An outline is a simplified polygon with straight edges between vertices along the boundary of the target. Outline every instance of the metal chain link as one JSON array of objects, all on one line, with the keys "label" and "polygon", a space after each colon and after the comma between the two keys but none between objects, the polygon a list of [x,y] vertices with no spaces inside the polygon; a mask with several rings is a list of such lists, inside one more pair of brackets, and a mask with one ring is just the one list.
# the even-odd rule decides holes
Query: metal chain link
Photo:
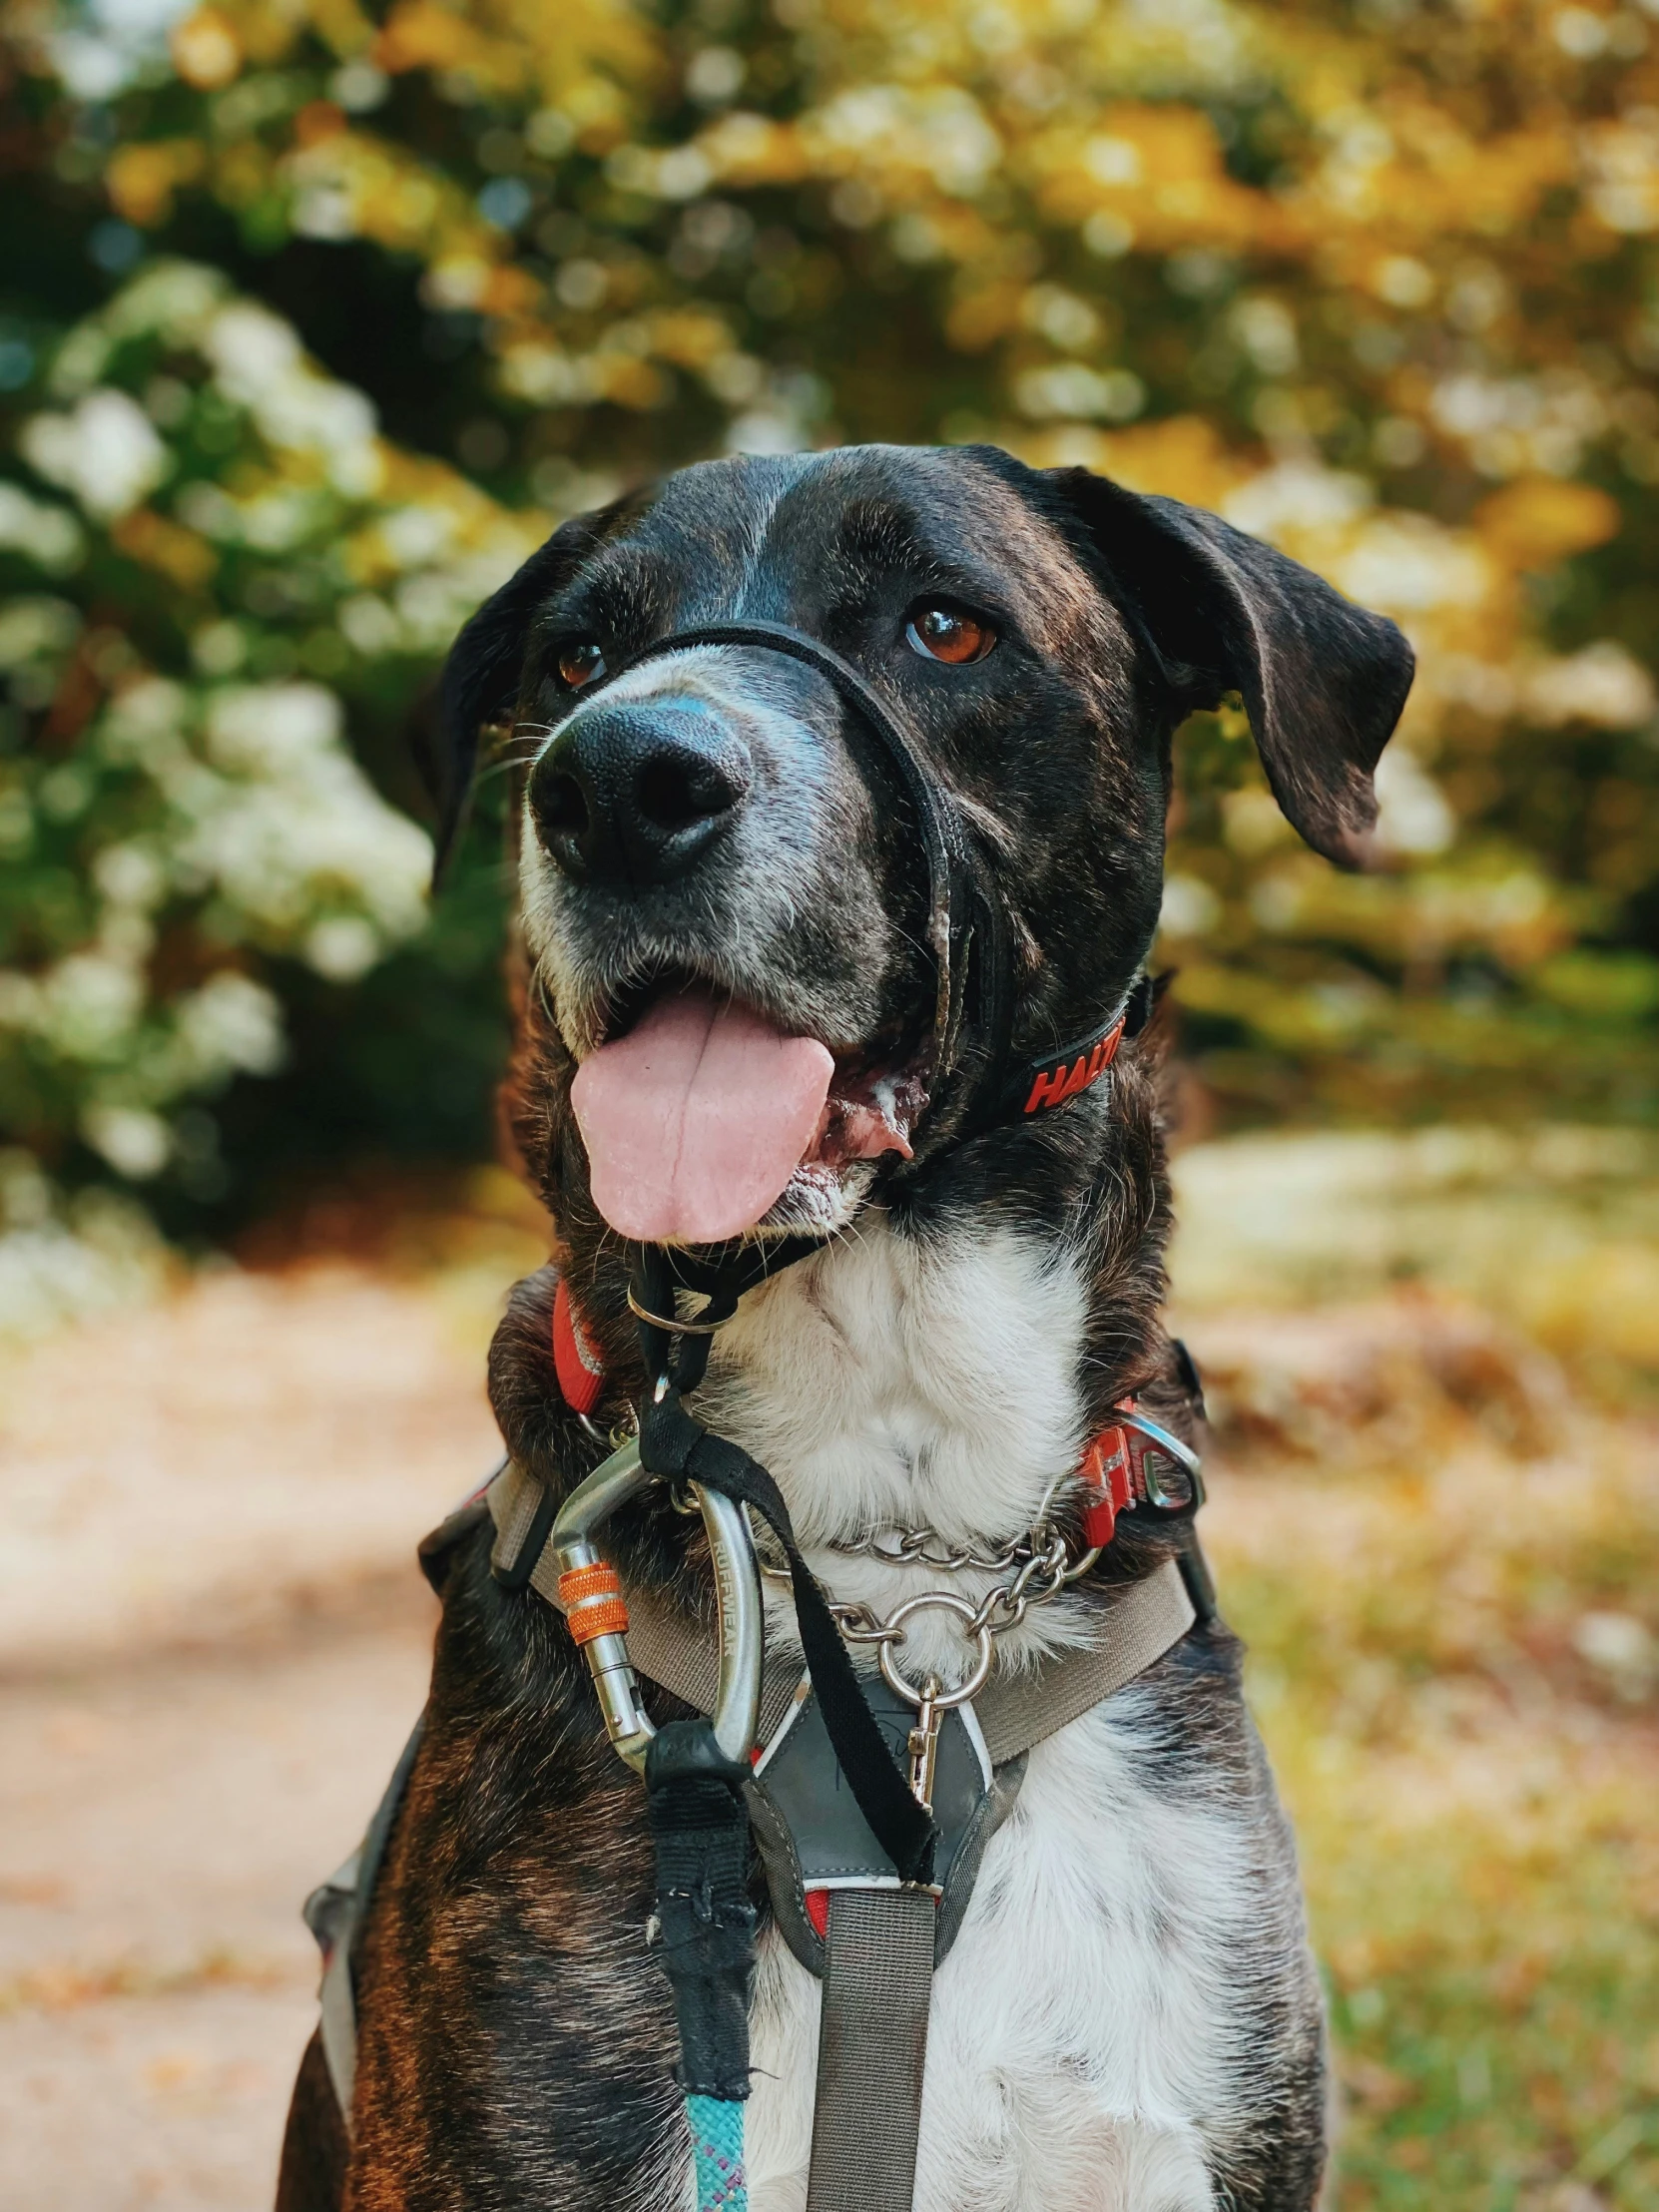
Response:
[{"label": "metal chain link", "polygon": [[1090,1547],[1073,1559],[1068,1538],[1046,1518],[1052,1492],[1033,1525],[997,1552],[985,1553],[966,1546],[944,1546],[936,1531],[884,1529],[856,1541],[833,1543],[830,1548],[846,1557],[868,1557],[893,1566],[924,1566],[941,1573],[1014,1571],[1010,1579],[993,1586],[970,1611],[953,1592],[925,1591],[904,1603],[890,1620],[878,1615],[868,1603],[830,1600],[830,1611],[846,1642],[881,1647],[883,1671],[896,1688],[903,1685],[889,1654],[906,1640],[907,1628],[898,1616],[928,1609],[946,1610],[958,1617],[964,1641],[984,1648],[984,1641],[1021,1626],[1031,1606],[1047,1603],[1094,1564],[1101,1547]]},{"label": "metal chain link", "polygon": [[981,1552],[965,1546],[936,1551],[929,1547],[941,1541],[933,1530],[884,1528],[858,1540],[833,1542],[830,1548],[844,1556],[866,1556],[891,1565],[925,1565],[947,1573],[969,1568],[994,1572],[1013,1566],[1028,1553],[1037,1530],[1047,1525],[1039,1522],[996,1552]]}]

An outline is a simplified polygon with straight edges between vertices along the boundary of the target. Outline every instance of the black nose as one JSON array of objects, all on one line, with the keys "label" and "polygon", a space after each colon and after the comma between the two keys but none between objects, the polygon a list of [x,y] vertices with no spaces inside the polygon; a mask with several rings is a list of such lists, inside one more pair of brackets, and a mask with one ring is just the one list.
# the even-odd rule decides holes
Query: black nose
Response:
[{"label": "black nose", "polygon": [[620,702],[580,711],[532,770],[527,793],[543,843],[555,862],[573,877],[659,884],[685,873],[732,825],[750,784],[749,753],[697,702]]}]

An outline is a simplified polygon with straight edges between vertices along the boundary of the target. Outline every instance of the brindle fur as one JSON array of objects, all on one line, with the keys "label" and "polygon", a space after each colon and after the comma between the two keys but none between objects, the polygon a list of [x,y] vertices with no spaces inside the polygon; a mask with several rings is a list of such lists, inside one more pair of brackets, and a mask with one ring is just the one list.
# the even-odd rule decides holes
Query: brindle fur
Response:
[{"label": "brindle fur", "polygon": [[[601,618],[623,648],[721,614],[783,619],[818,633],[900,693],[990,855],[1020,943],[1019,1049],[1033,1054],[1092,1025],[1125,991],[1149,942],[1158,906],[1170,747],[1150,654],[1155,640],[1184,704],[1243,688],[1281,801],[1313,843],[1353,859],[1371,819],[1370,776],[1410,674],[1398,635],[1223,525],[1069,472],[1038,476],[998,454],[864,452],[711,465],[563,530],[469,627],[451,664],[447,809],[459,810],[476,726],[512,713],[550,724],[569,712],[546,669],[551,642]],[[642,1790],[607,1748],[583,1665],[554,1613],[532,1593],[508,1595],[490,1577],[488,1526],[465,1515],[430,1568],[444,1599],[424,1740],[375,1896],[360,1962],[355,2139],[348,2158],[314,2047],[300,2071],[284,2156],[280,2212],[622,2212],[683,2202],[686,2161],[667,1988],[641,1941],[652,1893]],[[1073,1254],[1089,1288],[1089,1320],[1078,1387],[1092,1424],[1129,1390],[1189,1433],[1195,1420],[1160,1320],[1168,1223],[1159,1024],[1122,1051],[1109,1090],[1041,1120],[956,1142],[963,1091],[940,1091],[907,1167],[885,1167],[876,1197],[904,1236],[946,1240],[966,1222],[1017,1221]],[[1324,2168],[1324,2059],[1320,2000],[1301,1930],[1292,1848],[1240,1696],[1238,1646],[1221,1626],[1197,1629],[1144,1679],[1159,1720],[1143,1756],[1172,1790],[1195,1778],[1237,1800],[1259,1867],[1260,1941],[1239,1967],[1241,2029],[1260,2087],[1255,2118],[1213,2173],[1218,2199],[1244,2212],[1306,2212]],[[604,1349],[610,1420],[644,1383],[616,1242],[595,1213],[569,1095],[575,1057],[530,956],[519,953],[517,1043],[504,1103],[513,1146],[552,1223],[554,1252]],[[553,1269],[518,1285],[490,1356],[490,1395],[509,1452],[561,1494],[588,1470],[595,1454],[559,1396],[549,1351]],[[848,920],[862,974],[837,978],[813,933],[766,947],[769,984],[734,978],[784,1014],[851,993],[864,1035],[899,1036],[928,996],[913,936]],[[856,863],[878,883],[887,918],[913,911],[913,858],[868,803],[868,766],[827,686],[792,672],[785,687],[845,766],[833,803],[864,827]],[[954,692],[879,646],[905,604],[932,587],[991,608],[1004,645]],[[702,1540],[662,1504],[615,1527],[627,1569],[700,1589]],[[1101,1564],[1100,1579],[1144,1573],[1166,1546],[1130,1521]],[[1253,659],[1242,605],[1275,654]]]}]

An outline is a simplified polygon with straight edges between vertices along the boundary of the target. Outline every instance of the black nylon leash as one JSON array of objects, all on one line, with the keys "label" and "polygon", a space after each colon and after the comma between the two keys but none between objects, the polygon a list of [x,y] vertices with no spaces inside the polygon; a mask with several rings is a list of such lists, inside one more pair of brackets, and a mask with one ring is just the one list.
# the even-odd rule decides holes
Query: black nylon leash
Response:
[{"label": "black nylon leash", "polygon": [[648,1470],[672,1480],[691,1479],[759,1512],[777,1534],[789,1564],[804,1654],[838,1763],[869,1827],[905,1882],[926,1882],[932,1877],[934,1822],[910,1791],[865,1700],[846,1649],[819,1585],[799,1550],[787,1504],[768,1470],[731,1441],[713,1434],[687,1412],[672,1384],[659,1399],[643,1408],[640,1431],[641,1460]]},{"label": "black nylon leash", "polygon": [[756,1913],[749,1890],[750,1822],[743,1792],[748,1770],[723,1755],[707,1718],[664,1723],[648,1749],[644,1770],[656,1860],[659,1899],[647,1941],[673,1989],[681,2049],[680,2078],[686,2093],[740,2103],[750,2095],[749,2009],[754,1979]]}]

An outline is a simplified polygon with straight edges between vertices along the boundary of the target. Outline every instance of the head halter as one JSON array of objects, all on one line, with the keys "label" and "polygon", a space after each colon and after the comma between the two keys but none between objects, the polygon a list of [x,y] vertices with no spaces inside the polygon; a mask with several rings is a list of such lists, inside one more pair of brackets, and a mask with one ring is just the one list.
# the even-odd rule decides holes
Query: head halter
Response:
[{"label": "head halter", "polygon": [[958,1071],[972,1041],[979,1063],[963,1131],[1047,1111],[1089,1087],[1105,1072],[1123,1036],[1136,1034],[1150,1014],[1151,995],[1144,978],[1098,1028],[1025,1064],[1009,1061],[1014,1002],[1010,932],[1006,916],[977,859],[957,809],[928,766],[906,718],[878,693],[858,669],[819,639],[785,625],[764,621],[728,621],[693,627],[652,642],[601,680],[607,684],[626,671],[665,656],[701,648],[731,646],[770,650],[807,666],[826,679],[877,744],[899,783],[926,872],[926,939],[935,971],[933,1076],[937,1081]]}]

